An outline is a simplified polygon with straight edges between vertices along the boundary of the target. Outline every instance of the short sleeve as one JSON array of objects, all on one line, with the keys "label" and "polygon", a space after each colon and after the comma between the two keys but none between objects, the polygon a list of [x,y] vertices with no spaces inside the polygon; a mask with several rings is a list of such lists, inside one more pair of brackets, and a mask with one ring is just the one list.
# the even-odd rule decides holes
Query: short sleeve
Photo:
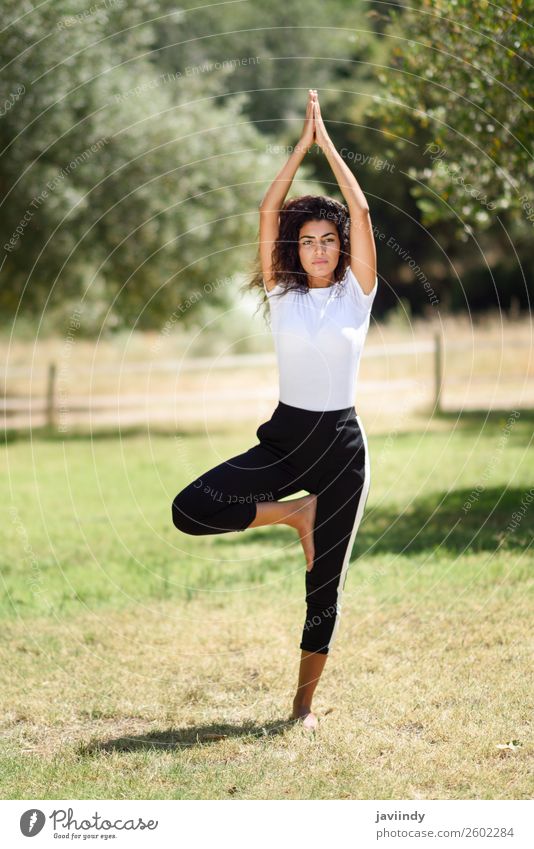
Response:
[{"label": "short sleeve", "polygon": [[346,271],[347,277],[347,281],[349,289],[353,297],[361,308],[366,312],[370,312],[378,287],[378,276],[375,277],[375,281],[373,289],[367,295],[362,289],[349,264]]},{"label": "short sleeve", "polygon": [[277,284],[269,290],[266,285],[264,280],[262,277],[262,281],[265,292],[268,298],[274,294],[275,290],[278,291],[281,289],[280,284]]}]

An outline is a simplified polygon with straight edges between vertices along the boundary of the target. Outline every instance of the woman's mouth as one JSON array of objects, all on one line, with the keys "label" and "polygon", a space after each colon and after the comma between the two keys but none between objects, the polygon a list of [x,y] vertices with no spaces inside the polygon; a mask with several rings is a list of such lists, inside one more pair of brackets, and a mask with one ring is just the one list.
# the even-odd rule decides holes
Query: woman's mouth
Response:
[{"label": "woman's mouth", "polygon": [[325,260],[317,260],[319,261],[315,261],[311,264],[325,264],[328,262]]}]

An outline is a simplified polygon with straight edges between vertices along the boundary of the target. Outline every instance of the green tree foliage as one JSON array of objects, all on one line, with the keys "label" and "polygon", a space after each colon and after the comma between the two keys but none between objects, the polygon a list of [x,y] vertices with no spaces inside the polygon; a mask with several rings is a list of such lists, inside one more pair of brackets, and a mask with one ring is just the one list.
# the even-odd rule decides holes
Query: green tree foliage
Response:
[{"label": "green tree foliage", "polygon": [[484,0],[474,3],[469,0],[420,0],[401,13],[393,12],[386,33],[394,42],[390,67],[378,77],[388,95],[370,113],[380,118],[391,137],[402,139],[402,147],[425,134],[426,142],[410,174],[424,184],[413,190],[426,225],[458,217],[470,228],[486,229],[494,225],[496,215],[505,213],[506,220],[521,229],[529,227],[525,195],[534,175],[534,165],[530,148],[533,128],[531,107],[529,101],[532,55],[531,25],[534,8],[534,0],[513,0],[505,6]]},{"label": "green tree foliage", "polygon": [[[59,0],[34,7],[28,0],[3,0],[4,25],[1,48],[3,62],[0,131],[0,224],[2,256],[0,302],[4,319],[18,311],[37,314],[60,306],[63,314],[83,296],[86,321],[97,325],[110,309],[111,322],[153,326],[168,317],[194,291],[237,270],[233,247],[254,242],[257,229],[257,206],[272,159],[258,147],[257,131],[240,115],[244,98],[234,97],[216,107],[209,91],[209,81],[164,74],[151,60],[155,50],[153,29],[142,22],[158,15],[159,3],[145,0],[131,4],[109,1],[88,8],[83,0]],[[202,306],[202,297],[189,302],[182,319],[187,322]],[[211,302],[229,299],[228,288],[220,285],[209,292]]]},{"label": "green tree foliage", "polygon": [[[532,176],[532,160],[528,150],[531,114],[525,105],[528,67],[525,60],[532,43],[525,22],[533,3],[515,3],[509,15],[494,4],[489,15],[482,14],[487,4],[435,0],[389,10],[387,19],[378,7],[369,14],[379,18],[374,27],[385,36],[373,43],[366,70],[355,63],[350,76],[331,97],[324,114],[330,131],[368,196],[377,233],[378,269],[385,282],[377,300],[377,310],[391,308],[401,299],[416,313],[435,314],[435,302],[421,274],[418,278],[409,263],[417,262],[439,300],[438,309],[480,310],[530,304],[533,293],[525,272],[530,263],[534,203],[528,199],[527,177]],[[332,179],[321,160],[316,175],[326,183]]]},{"label": "green tree foliage", "polygon": [[157,29],[158,61],[166,70],[179,71],[191,80],[200,75],[211,77],[221,97],[226,97],[235,92],[247,92],[245,112],[261,132],[279,135],[289,130],[294,136],[296,124],[300,129],[307,88],[328,89],[334,79],[348,75],[351,61],[362,61],[367,54],[368,45],[375,37],[367,16],[368,3],[363,0],[331,0],[327,3],[310,0],[306,4],[290,3],[285,0],[249,0],[245,2],[216,4],[187,0],[180,4],[180,14],[164,14],[174,6],[173,0],[163,0],[160,6],[161,16]]},{"label": "green tree foliage", "polygon": [[[417,0],[416,5],[395,8],[361,0],[311,0],[304,6],[279,0],[214,4],[186,1],[178,7],[170,0],[106,0],[90,5],[84,0],[56,0],[52,3],[3,0],[0,89],[0,314],[7,320],[17,312],[65,316],[83,299],[82,330],[116,325],[161,326],[171,315],[184,322],[201,319],[206,308],[228,303],[239,288],[213,284],[204,298],[204,287],[248,269],[257,244],[257,204],[301,130],[306,89],[318,87],[327,128],[366,192],[378,232],[385,234],[379,248],[379,274],[392,285],[381,288],[377,312],[407,295],[413,311],[434,310],[408,262],[414,260],[425,270],[443,305],[488,305],[488,269],[499,270],[509,295],[519,286],[516,253],[523,260],[529,250],[533,214],[526,183],[532,175],[530,112],[527,107],[528,24],[534,0],[512,0],[508,7],[464,0]],[[316,191],[341,196],[331,172],[317,149],[308,156],[290,194]],[[310,183],[309,172],[323,184]],[[464,275],[473,274],[471,289]]]}]

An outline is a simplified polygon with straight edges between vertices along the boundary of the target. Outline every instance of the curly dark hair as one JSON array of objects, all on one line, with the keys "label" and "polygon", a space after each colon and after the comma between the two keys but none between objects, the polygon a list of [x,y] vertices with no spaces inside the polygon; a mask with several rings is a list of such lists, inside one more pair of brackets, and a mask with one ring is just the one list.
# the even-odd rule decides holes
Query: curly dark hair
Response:
[{"label": "curly dark hair", "polygon": [[[306,274],[300,261],[298,250],[298,239],[300,230],[306,221],[315,221],[330,220],[335,224],[340,242],[340,256],[333,275],[333,284],[341,281],[350,262],[350,217],[348,208],[342,203],[331,197],[306,195],[286,200],[282,207],[279,216],[279,233],[272,252],[272,272],[277,281],[284,289],[272,297],[282,296],[291,290],[307,291],[309,288]],[[265,308],[268,300],[263,284],[263,277],[258,245],[258,251],[250,281],[243,287],[248,290],[259,289],[263,296],[261,303]]]}]

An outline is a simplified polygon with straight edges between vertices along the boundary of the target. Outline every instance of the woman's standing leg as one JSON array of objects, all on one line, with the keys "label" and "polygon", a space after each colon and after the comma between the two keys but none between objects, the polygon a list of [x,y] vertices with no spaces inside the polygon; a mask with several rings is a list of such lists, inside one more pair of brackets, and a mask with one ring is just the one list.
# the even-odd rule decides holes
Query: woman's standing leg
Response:
[{"label": "woman's standing leg", "polygon": [[311,711],[311,700],[338,631],[341,612],[341,599],[346,579],[351,553],[367,500],[370,484],[370,469],[366,438],[360,422],[358,418],[348,423],[343,448],[339,452],[337,468],[323,477],[318,488],[317,508],[314,534],[315,554],[313,568],[306,572],[306,597],[307,611],[300,647],[302,651],[298,685],[294,703],[294,715]]}]

